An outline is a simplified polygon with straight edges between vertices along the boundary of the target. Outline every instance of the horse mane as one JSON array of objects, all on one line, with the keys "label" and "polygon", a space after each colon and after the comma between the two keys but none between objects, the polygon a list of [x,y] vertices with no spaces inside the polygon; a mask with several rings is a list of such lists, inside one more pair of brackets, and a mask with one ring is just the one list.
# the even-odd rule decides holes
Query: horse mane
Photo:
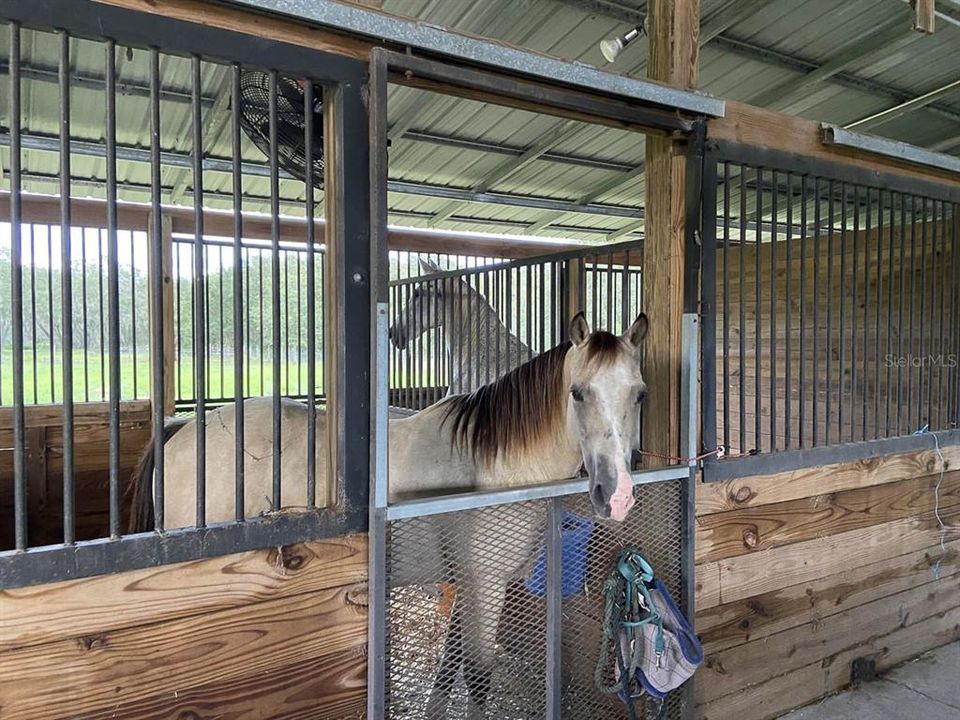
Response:
[{"label": "horse mane", "polygon": [[[468,452],[475,463],[490,464],[501,454],[508,455],[529,450],[545,437],[562,430],[567,393],[564,387],[564,360],[572,345],[568,340],[513,369],[494,381],[468,394],[457,395],[442,401],[445,406],[441,427],[448,421],[452,422],[451,445],[458,446],[461,452]],[[588,338],[586,350],[588,361],[607,365],[627,349],[621,339],[607,331],[597,331]]]}]

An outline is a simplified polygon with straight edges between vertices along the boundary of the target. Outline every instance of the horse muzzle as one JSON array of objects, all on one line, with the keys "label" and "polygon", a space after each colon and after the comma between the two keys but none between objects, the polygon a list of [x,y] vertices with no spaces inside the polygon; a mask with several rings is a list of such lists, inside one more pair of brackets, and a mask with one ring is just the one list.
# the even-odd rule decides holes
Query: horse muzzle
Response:
[{"label": "horse muzzle", "polygon": [[388,331],[388,336],[395,348],[399,350],[405,350],[408,342],[407,335],[404,329],[398,326],[391,326]]},{"label": "horse muzzle", "polygon": [[590,498],[596,513],[602,517],[607,517],[618,522],[624,521],[635,503],[632,478],[626,469],[615,469],[606,459],[601,459],[594,464],[593,472],[590,472],[591,482]]}]

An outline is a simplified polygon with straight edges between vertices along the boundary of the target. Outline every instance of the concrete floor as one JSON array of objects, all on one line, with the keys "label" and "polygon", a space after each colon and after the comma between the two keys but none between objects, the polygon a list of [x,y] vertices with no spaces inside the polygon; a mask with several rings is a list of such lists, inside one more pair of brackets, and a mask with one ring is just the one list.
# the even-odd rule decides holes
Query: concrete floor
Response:
[{"label": "concrete floor", "polygon": [[859,686],[782,716],[781,720],[960,720],[960,642],[955,642],[928,653],[893,670],[874,682],[864,683]]}]

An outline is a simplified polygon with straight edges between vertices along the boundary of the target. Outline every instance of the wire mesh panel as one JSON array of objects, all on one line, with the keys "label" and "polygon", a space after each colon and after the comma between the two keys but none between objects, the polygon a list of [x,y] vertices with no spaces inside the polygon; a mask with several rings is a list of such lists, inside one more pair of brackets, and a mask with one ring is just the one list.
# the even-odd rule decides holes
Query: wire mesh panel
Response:
[{"label": "wire mesh panel", "polygon": [[[560,716],[565,719],[628,718],[626,705],[615,695],[599,690],[596,674],[601,651],[604,608],[603,586],[621,549],[634,546],[651,564],[685,612],[684,537],[683,481],[673,480],[635,486],[636,506],[623,524],[595,516],[588,494],[574,494],[562,498],[520,502],[392,521],[387,526],[386,717],[407,719],[466,718],[469,704],[480,697],[486,719],[525,720],[548,717],[550,644],[559,648]],[[552,518],[561,523],[559,583],[548,581],[547,524]],[[666,718],[683,718],[684,693],[675,691],[668,701]],[[552,628],[548,607],[552,592],[563,596],[559,621]],[[599,678],[605,685],[614,682],[608,671]],[[556,501],[561,512],[552,515],[548,508]],[[643,703],[637,703],[638,718],[645,717]]]},{"label": "wire mesh panel", "polygon": [[[603,586],[620,551],[627,546],[635,547],[654,569],[657,577],[664,582],[685,613],[691,609],[682,606],[684,594],[683,555],[683,503],[681,482],[662,482],[636,486],[634,493],[637,503],[624,523],[593,518],[590,500],[586,495],[571,496],[564,501],[563,553],[562,674],[561,712],[563,720],[580,720],[628,718],[626,707],[618,697],[598,689],[596,673],[604,612]],[[673,720],[683,717],[683,692],[673,692],[668,698],[666,718]],[[600,678],[603,684],[610,686],[616,681],[608,672]],[[638,717],[643,718],[644,705],[637,703]],[[588,536],[584,530],[585,525],[592,529]]]}]

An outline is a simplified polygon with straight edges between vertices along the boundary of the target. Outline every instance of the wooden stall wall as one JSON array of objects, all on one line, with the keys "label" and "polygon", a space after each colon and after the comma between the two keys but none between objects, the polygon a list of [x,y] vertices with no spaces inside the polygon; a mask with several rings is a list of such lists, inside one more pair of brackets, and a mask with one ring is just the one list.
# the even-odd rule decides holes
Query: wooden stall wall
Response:
[{"label": "wooden stall wall", "polygon": [[137,720],[216,718],[220,720],[348,720],[365,716],[367,536],[358,535],[150,569],[0,592],[0,716],[7,720],[47,720],[67,718]]},{"label": "wooden stall wall", "polygon": [[[28,510],[28,543],[33,546],[62,542],[63,474],[63,409],[61,405],[38,405],[25,408]],[[109,434],[107,403],[84,403],[75,406],[74,460],[75,464],[76,536],[79,541],[109,536],[109,476],[108,472]],[[121,442],[120,460],[121,492],[125,495],[137,463],[152,434],[150,404],[147,400],[121,403]],[[13,417],[11,408],[1,408],[0,413],[0,550],[14,547],[13,500]],[[122,527],[126,527],[127,502],[120,505],[124,515]]]},{"label": "wooden stall wall", "polygon": [[[931,450],[699,486],[697,497],[697,630],[705,644],[706,660],[697,675],[697,717],[703,720],[764,720],[838,690],[851,682],[851,662],[860,656],[875,661],[880,671],[960,637],[960,518],[960,447],[943,448],[944,473],[931,439]],[[934,514],[936,485],[939,481],[939,517],[955,530],[942,534]]]},{"label": "wooden stall wall", "polygon": [[[820,445],[910,434],[929,421],[931,429],[946,429],[950,381],[956,362],[956,340],[949,324],[953,265],[951,248],[952,223],[918,221],[915,225],[854,232],[850,230],[820,236],[773,243],[734,245],[717,253],[717,438],[735,451],[810,448],[814,436]],[[730,377],[724,378],[724,352]],[[774,406],[776,437],[771,435]],[[741,407],[744,435],[741,443]]]}]

